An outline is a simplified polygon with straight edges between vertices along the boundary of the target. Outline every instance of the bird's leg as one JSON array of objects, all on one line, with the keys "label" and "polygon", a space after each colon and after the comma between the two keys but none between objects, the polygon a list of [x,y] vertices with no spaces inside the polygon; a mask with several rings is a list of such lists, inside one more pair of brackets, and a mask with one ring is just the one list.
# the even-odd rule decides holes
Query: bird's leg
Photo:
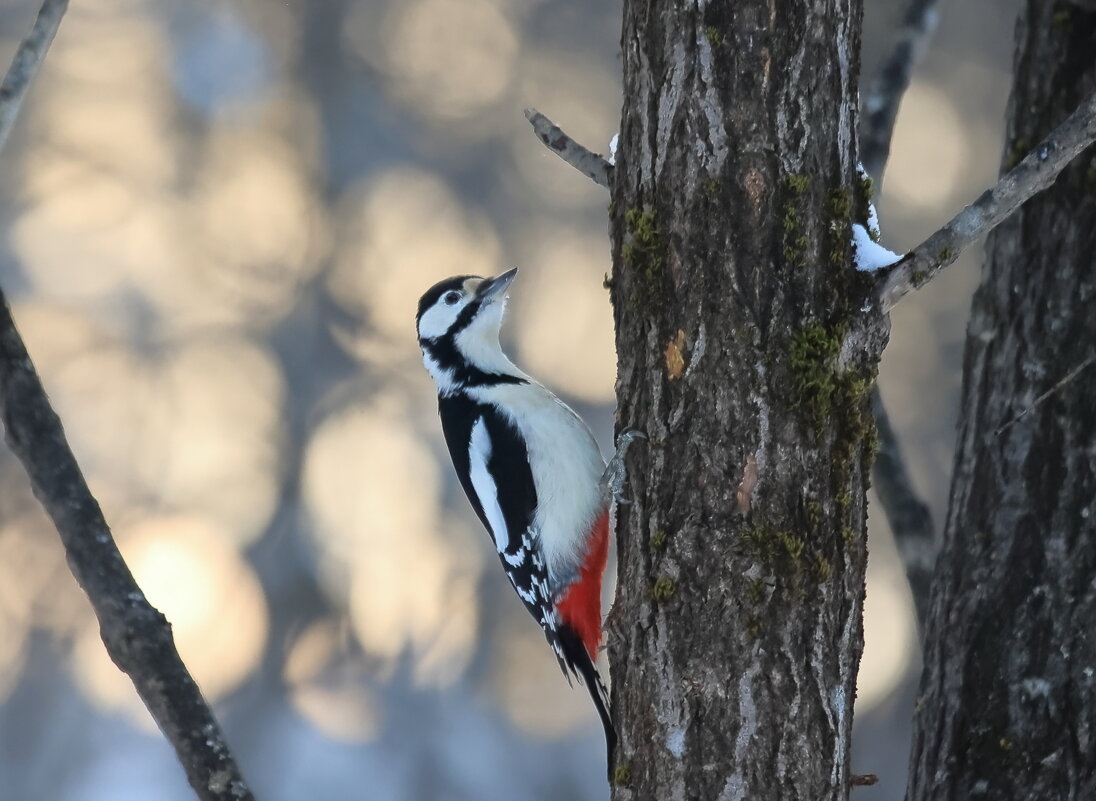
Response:
[{"label": "bird's leg", "polygon": [[601,493],[606,503],[613,502],[626,505],[631,502],[622,497],[623,488],[626,478],[626,472],[625,459],[632,442],[638,439],[648,440],[646,434],[638,429],[628,428],[621,432],[617,439],[615,455],[609,460],[600,480]]}]

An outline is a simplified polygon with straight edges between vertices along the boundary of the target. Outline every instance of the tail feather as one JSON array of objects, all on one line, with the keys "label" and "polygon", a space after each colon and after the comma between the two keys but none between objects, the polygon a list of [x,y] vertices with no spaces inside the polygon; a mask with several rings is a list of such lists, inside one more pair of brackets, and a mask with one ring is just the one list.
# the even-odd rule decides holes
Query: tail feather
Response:
[{"label": "tail feather", "polygon": [[571,625],[564,624],[556,631],[566,667],[586,686],[601,720],[605,734],[607,754],[607,770],[610,780],[614,763],[616,740],[616,734],[610,710],[610,700],[609,693],[600,676],[595,662],[587,650],[579,633]]}]

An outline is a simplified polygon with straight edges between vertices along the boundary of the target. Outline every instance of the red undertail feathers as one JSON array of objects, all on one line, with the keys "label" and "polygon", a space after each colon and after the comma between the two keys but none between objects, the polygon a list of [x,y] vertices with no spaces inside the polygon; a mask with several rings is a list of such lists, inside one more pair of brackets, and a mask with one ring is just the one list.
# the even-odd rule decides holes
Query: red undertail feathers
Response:
[{"label": "red undertail feathers", "polygon": [[580,569],[579,576],[557,604],[563,621],[572,627],[579,636],[592,661],[596,663],[598,650],[602,637],[601,604],[601,587],[608,556],[608,529],[609,525],[608,510],[604,510],[596,519],[591,530],[586,558]]}]

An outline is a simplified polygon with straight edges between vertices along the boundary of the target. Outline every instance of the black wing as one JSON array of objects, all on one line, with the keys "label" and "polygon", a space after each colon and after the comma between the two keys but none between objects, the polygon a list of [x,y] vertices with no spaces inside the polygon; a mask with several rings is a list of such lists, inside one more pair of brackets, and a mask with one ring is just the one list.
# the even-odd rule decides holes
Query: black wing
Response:
[{"label": "black wing", "polygon": [[[460,394],[439,398],[439,410],[446,442],[459,480],[474,510],[486,529],[494,538],[502,566],[525,606],[541,626],[563,666],[563,654],[556,631],[559,624],[548,587],[547,569],[532,527],[537,505],[537,495],[524,441],[517,429],[494,407],[476,402]],[[480,447],[479,454],[486,454],[485,465],[486,473],[494,487],[496,498],[481,498],[473,480],[472,446],[473,432],[479,427],[476,437],[486,439],[486,448]],[[501,515],[504,531],[494,531],[488,507],[496,502]]]}]

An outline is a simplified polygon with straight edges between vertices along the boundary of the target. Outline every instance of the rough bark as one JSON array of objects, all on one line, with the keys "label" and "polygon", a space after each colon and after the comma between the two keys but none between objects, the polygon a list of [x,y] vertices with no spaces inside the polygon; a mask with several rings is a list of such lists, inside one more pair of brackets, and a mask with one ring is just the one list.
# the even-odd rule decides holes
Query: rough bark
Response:
[{"label": "rough bark", "polygon": [[619,427],[640,427],[651,439],[629,457],[630,506],[622,507],[618,529],[620,581],[608,633],[620,743],[613,775],[615,799],[834,799],[847,797],[850,782],[849,749],[865,575],[865,488],[874,435],[868,396],[887,325],[872,302],[871,282],[852,268],[848,224],[866,214],[865,188],[856,178],[856,106],[860,8],[857,0],[751,0],[722,4],[626,0],[622,43],[625,99],[610,210],[614,265],[611,289],[617,327]]},{"label": "rough bark", "polygon": [[[1096,153],[1090,148],[1047,190],[1000,227],[990,240],[987,266],[974,300],[966,348],[960,425],[949,512],[934,584],[908,794],[910,801],[977,799],[1083,799],[1096,797],[1096,508],[1096,367],[1091,365],[1055,386],[1092,356],[1096,341],[1096,258]],[[1021,13],[1005,166],[1062,120],[1082,98],[1096,90],[1096,12],[1076,6],[1030,0]]]}]

